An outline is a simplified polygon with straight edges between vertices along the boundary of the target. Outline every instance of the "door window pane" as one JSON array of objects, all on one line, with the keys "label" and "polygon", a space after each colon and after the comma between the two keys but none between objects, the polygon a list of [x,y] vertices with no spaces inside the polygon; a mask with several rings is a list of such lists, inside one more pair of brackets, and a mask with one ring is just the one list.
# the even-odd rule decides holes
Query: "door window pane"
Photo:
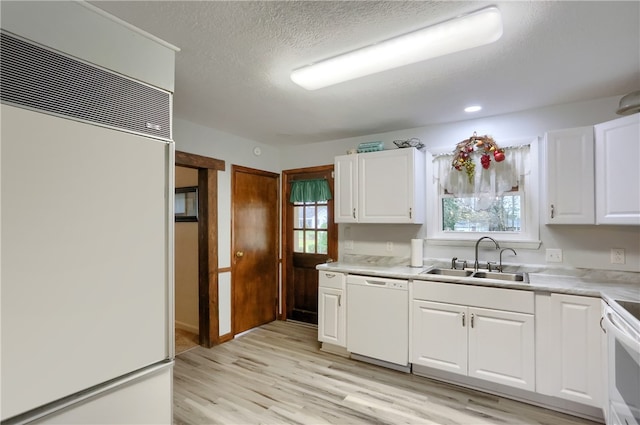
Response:
[{"label": "door window pane", "polygon": [[294,230],[293,235],[293,251],[296,252],[303,253],[304,251],[304,235],[303,231],[299,230]]},{"label": "door window pane", "polygon": [[293,206],[293,252],[299,253],[316,254],[328,254],[328,204],[325,200],[321,202],[296,202]]},{"label": "door window pane", "polygon": [[317,234],[317,253],[320,254],[327,254],[328,252],[328,242],[327,237],[328,235],[326,231],[318,231]]},{"label": "door window pane", "polygon": [[317,228],[320,229],[327,229],[328,221],[328,207],[325,205],[318,205],[317,210]]},{"label": "door window pane", "polygon": [[315,238],[316,232],[314,231],[305,231],[305,245],[304,252],[309,253],[315,253],[316,251],[316,243]]},{"label": "door window pane", "polygon": [[293,211],[293,227],[296,228],[301,228],[303,227],[304,219],[304,207],[300,206],[294,206]]},{"label": "door window pane", "polygon": [[305,228],[310,229],[314,229],[315,227],[316,219],[315,215],[316,209],[315,205],[310,205],[312,206],[307,205],[306,207],[305,205]]}]

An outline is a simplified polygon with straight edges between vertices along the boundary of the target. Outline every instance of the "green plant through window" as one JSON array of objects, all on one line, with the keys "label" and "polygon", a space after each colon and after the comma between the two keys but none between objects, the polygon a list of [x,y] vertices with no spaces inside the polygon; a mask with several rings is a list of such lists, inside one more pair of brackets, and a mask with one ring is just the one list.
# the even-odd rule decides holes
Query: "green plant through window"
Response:
[{"label": "green plant through window", "polygon": [[507,192],[500,196],[491,197],[473,196],[464,197],[464,196],[457,197],[448,194],[442,195],[442,230],[446,232],[520,232],[522,228],[522,192],[515,191]]},{"label": "green plant through window", "polygon": [[320,254],[328,254],[328,208],[326,200],[317,202],[295,202],[293,210],[293,250],[297,253]]}]

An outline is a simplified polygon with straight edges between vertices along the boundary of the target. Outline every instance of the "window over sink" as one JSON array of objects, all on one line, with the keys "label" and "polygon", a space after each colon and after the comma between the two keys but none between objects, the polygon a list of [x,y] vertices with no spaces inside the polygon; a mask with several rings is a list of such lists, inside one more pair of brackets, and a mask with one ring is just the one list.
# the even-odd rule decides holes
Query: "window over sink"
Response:
[{"label": "window over sink", "polygon": [[[432,209],[432,217],[437,219],[427,222],[427,239],[429,244],[456,245],[476,241],[479,236],[488,235],[496,239],[521,244],[525,248],[535,248],[539,247],[538,208],[538,161],[537,140],[504,148],[505,160],[498,163],[493,161],[487,169],[479,166],[467,173],[465,169],[457,170],[452,167],[453,154],[434,155],[431,165],[433,179],[428,179],[430,198],[438,201],[429,203]],[[476,159],[475,163],[480,165],[480,154],[472,153]]]}]

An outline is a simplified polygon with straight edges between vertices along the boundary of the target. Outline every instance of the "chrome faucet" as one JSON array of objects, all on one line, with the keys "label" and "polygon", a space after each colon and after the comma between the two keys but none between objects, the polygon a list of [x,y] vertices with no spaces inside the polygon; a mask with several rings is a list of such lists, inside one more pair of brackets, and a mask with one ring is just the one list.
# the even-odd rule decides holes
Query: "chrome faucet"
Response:
[{"label": "chrome faucet", "polygon": [[500,247],[497,241],[492,238],[487,236],[484,236],[479,238],[476,242],[475,247],[475,253],[474,270],[477,271],[479,267],[478,256],[478,246],[481,241],[485,239],[488,239],[494,242],[495,244],[496,249],[500,249]]},{"label": "chrome faucet", "polygon": [[501,250],[499,256],[499,272],[501,272],[503,271],[502,260],[502,256],[503,252],[508,250],[512,251],[514,255],[517,255],[516,251],[512,248],[505,248]]}]

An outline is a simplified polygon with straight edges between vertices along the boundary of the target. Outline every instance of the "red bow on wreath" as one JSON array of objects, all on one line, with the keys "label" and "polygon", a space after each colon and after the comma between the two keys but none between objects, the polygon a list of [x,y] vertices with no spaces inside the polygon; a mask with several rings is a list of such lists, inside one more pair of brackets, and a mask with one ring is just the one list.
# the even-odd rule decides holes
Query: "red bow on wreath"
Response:
[{"label": "red bow on wreath", "polygon": [[495,162],[502,162],[505,158],[504,150],[499,148],[492,137],[488,136],[477,136],[476,131],[471,138],[459,142],[456,146],[454,157],[451,166],[460,172],[464,167],[470,183],[472,183],[475,169],[475,164],[470,154],[476,149],[482,151],[481,162],[483,169],[488,169],[490,166],[492,152]]}]

